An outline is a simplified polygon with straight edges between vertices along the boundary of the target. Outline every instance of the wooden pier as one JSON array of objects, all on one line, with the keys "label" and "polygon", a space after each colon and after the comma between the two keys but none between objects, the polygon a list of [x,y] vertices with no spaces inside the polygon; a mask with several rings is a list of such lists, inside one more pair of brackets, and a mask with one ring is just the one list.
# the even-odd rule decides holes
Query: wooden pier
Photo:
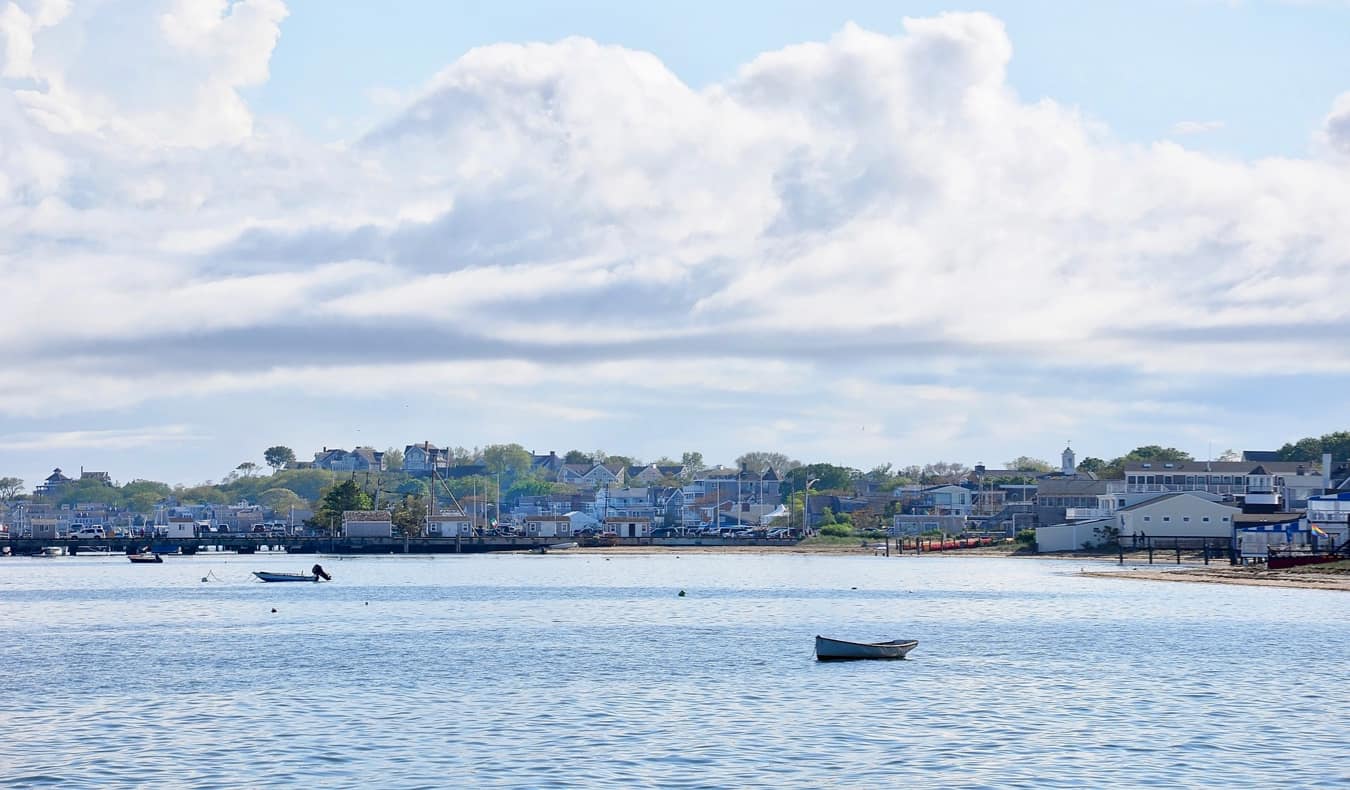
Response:
[{"label": "wooden pier", "polygon": [[[162,554],[178,553],[186,555],[214,551],[248,554],[271,551],[298,554],[438,554],[539,551],[558,544],[579,539],[570,537],[519,537],[497,536],[469,537],[412,537],[272,536],[224,533],[203,535],[195,538],[140,537],[97,539],[77,539],[11,538],[0,540],[0,550],[7,548],[12,556],[37,556],[47,547],[62,547],[71,555],[111,553],[117,555],[149,549]],[[709,538],[626,538],[615,541],[618,546],[769,546],[792,545],[795,541]]]}]

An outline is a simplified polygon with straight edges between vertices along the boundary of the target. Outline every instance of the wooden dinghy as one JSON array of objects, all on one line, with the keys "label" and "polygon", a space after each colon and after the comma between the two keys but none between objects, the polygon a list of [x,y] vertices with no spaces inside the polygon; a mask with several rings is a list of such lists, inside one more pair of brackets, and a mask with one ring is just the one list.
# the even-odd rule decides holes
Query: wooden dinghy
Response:
[{"label": "wooden dinghy", "polygon": [[909,652],[918,645],[917,640],[898,640],[874,643],[865,643],[834,639],[816,635],[815,640],[815,651],[818,661],[863,660],[891,660],[904,659]]}]

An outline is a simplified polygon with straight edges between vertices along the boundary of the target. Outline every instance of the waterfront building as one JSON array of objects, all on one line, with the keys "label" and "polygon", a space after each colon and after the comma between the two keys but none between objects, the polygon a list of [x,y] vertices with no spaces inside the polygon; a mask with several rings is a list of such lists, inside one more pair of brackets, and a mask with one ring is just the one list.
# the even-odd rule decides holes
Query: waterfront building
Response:
[{"label": "waterfront building", "polygon": [[1144,461],[1127,463],[1124,472],[1127,493],[1165,493],[1202,491],[1232,497],[1244,495],[1250,492],[1278,492],[1290,506],[1300,506],[1312,495],[1320,493],[1325,484],[1320,466],[1310,462],[1276,461]]},{"label": "waterfront building", "polygon": [[392,515],[387,511],[344,511],[342,518],[342,535],[346,537],[392,537]]}]

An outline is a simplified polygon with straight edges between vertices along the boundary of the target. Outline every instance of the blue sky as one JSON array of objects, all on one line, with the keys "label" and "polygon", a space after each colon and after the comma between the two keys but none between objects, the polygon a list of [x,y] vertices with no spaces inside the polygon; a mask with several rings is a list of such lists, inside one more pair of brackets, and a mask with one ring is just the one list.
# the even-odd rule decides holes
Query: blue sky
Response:
[{"label": "blue sky", "polygon": [[430,76],[473,47],[508,41],[551,41],[574,35],[652,52],[687,83],[698,88],[725,79],[758,54],[798,42],[822,40],[851,21],[875,31],[896,32],[904,16],[927,16],[954,10],[986,10],[1004,21],[1015,47],[1008,80],[1026,99],[1053,98],[1104,121],[1122,139],[1145,142],[1172,135],[1174,123],[1221,121],[1224,125],[1189,142],[1203,149],[1241,157],[1304,155],[1314,129],[1335,97],[1345,91],[1350,55],[1343,38],[1350,27],[1350,3],[1200,0],[1070,3],[1047,0],[996,1],[966,6],[935,2],[752,0],[737,2],[636,3],[608,0],[585,2],[402,2],[387,4],[352,4],[299,0],[291,3],[268,83],[248,93],[258,110],[291,118],[321,138],[361,128],[382,114],[374,96],[417,91]]},{"label": "blue sky", "polygon": [[974,8],[927,2],[417,2],[344,4],[311,0],[20,0],[0,15],[0,268],[10,283],[0,391],[0,472],[35,482],[56,466],[188,484],[218,478],[277,443],[305,457],[325,446],[520,443],[534,450],[600,449],[650,460],[695,449],[717,463],[754,449],[865,468],[944,460],[997,464],[1022,454],[1054,459],[1069,439],[1082,456],[1114,457],[1141,443],[1176,445],[1194,453],[1264,447],[1347,427],[1326,393],[1350,384],[1350,306],[1329,297],[1350,272],[1350,77],[1350,3],[1176,0],[1114,3],[990,2]]}]

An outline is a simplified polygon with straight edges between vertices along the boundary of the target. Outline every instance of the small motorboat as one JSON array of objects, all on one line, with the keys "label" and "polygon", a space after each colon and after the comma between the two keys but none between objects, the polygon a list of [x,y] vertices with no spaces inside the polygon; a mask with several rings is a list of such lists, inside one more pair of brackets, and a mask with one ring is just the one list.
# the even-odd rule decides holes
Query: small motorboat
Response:
[{"label": "small motorboat", "polygon": [[162,556],[158,553],[139,553],[137,554],[130,554],[126,555],[130,562],[135,563],[163,563]]},{"label": "small motorboat", "polygon": [[321,580],[319,576],[313,574],[295,573],[280,573],[263,571],[254,572],[252,574],[264,582],[317,582]]},{"label": "small motorboat", "polygon": [[300,573],[280,573],[263,571],[253,572],[254,576],[265,582],[308,582],[331,581],[331,576],[317,563],[308,574]]},{"label": "small motorboat", "polygon": [[815,651],[818,661],[857,660],[877,659],[882,660],[904,659],[909,652],[918,645],[917,640],[897,640],[875,643],[865,643],[827,638],[817,635],[815,639]]}]

